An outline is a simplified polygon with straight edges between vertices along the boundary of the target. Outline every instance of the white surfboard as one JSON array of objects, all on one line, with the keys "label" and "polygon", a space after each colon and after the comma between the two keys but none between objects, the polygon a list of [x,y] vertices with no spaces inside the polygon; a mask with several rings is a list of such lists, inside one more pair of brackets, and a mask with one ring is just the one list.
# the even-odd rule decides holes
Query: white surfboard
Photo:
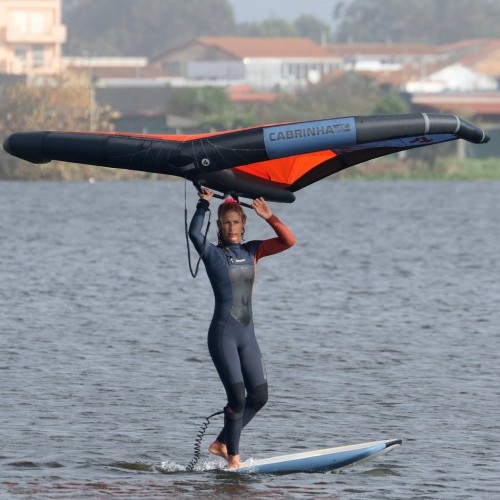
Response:
[{"label": "white surfboard", "polygon": [[306,472],[326,472],[342,468],[371,459],[402,445],[402,439],[394,439],[388,440],[368,442],[352,445],[321,449],[313,451],[297,453],[279,456],[266,459],[250,459],[244,462],[237,468],[231,470],[231,472],[242,473],[279,473]]}]

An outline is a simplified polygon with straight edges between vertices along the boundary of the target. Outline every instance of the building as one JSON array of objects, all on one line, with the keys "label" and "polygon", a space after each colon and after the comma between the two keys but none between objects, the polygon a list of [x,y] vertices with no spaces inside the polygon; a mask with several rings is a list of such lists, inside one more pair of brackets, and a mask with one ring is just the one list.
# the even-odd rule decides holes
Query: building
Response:
[{"label": "building", "polygon": [[308,38],[262,38],[240,37],[201,37],[179,47],[164,52],[151,60],[151,64],[168,75],[174,77],[181,77],[191,81],[224,82],[229,85],[246,83],[252,90],[262,91],[277,90],[295,90],[320,81],[323,76],[338,68],[339,60],[326,49]]},{"label": "building", "polygon": [[412,66],[419,68],[425,68],[425,66],[441,61],[446,60],[447,55],[437,51],[435,47],[427,44],[407,43],[398,44],[390,43],[341,43],[337,44],[330,44],[328,48],[332,54],[336,56],[341,62],[341,69],[344,71],[357,71],[367,73],[387,73],[400,71],[403,67]]},{"label": "building", "polygon": [[0,5],[0,74],[9,75],[24,75],[28,77],[36,77],[56,74],[61,71],[62,57],[62,47],[66,40],[66,28],[62,23],[61,0],[1,0]]}]

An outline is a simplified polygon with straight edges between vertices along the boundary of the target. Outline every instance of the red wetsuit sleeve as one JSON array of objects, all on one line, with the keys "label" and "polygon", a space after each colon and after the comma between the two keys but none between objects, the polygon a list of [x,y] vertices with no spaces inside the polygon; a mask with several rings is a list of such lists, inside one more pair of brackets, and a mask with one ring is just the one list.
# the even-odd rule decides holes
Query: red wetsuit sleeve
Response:
[{"label": "red wetsuit sleeve", "polygon": [[263,257],[272,255],[283,251],[291,247],[295,244],[296,240],[294,235],[283,222],[282,222],[273,214],[267,221],[277,234],[276,238],[269,239],[261,242],[258,248],[255,258],[256,261]]}]

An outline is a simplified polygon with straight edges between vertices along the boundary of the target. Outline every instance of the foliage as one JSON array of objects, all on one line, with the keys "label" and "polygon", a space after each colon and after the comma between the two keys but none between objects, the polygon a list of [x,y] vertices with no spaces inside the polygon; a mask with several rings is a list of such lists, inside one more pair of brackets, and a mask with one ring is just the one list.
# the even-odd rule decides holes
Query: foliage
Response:
[{"label": "foliage", "polygon": [[87,54],[98,55],[151,56],[175,45],[183,43],[198,36],[228,34],[234,30],[234,19],[231,7],[227,0],[134,0],[80,0],[64,11],[64,21],[68,26],[68,50],[70,54]]},{"label": "foliage", "polygon": [[231,104],[224,89],[213,87],[201,87],[197,88],[173,88],[168,111],[173,114],[184,116],[188,116],[192,118],[202,118],[208,115],[217,114],[224,111]]},{"label": "foliage", "polygon": [[[279,93],[274,103],[258,103],[239,105],[231,102],[223,89],[208,87],[185,89],[174,89],[167,113],[177,115],[196,120],[202,130],[222,130],[239,128],[268,123],[317,119],[338,116],[362,115],[374,113],[380,101],[380,92],[373,80],[354,72],[350,72],[324,83],[313,85],[295,94]],[[393,97],[392,112],[405,112],[402,108],[402,98]],[[387,110],[390,104],[385,104]]]},{"label": "foliage", "polygon": [[311,87],[309,91],[301,94],[297,98],[299,102],[297,104],[306,109],[310,110],[313,116],[319,116],[323,115],[332,116],[344,116],[366,114],[372,114],[374,106],[380,95],[380,91],[378,86],[375,81],[363,75],[356,72],[346,72],[333,79],[321,84]]},{"label": "foliage", "polygon": [[376,114],[389,114],[408,113],[410,109],[409,103],[398,93],[394,91],[390,91],[382,95],[377,102],[375,107],[373,111],[375,115]]},{"label": "foliage", "polygon": [[479,160],[475,159],[468,159],[458,160],[456,156],[444,155],[438,157],[435,163],[431,165],[419,158],[407,158],[403,160],[395,155],[391,155],[366,162],[342,171],[333,178],[340,179],[381,179],[402,180],[406,179],[421,180],[500,180],[500,169],[495,158]]},{"label": "foliage", "polygon": [[321,44],[329,40],[330,36],[330,29],[329,25],[319,20],[315,17],[310,15],[301,15],[294,23],[294,24],[300,36],[307,37]]},{"label": "foliage", "polygon": [[447,43],[463,39],[481,37],[500,37],[500,2],[496,0],[421,0],[417,1],[399,0],[337,0],[334,15],[337,24],[334,38],[340,42],[370,42],[391,43],[414,42],[437,44]]},{"label": "foliage", "polygon": [[[100,130],[111,130],[112,111],[108,108],[99,108],[94,101],[86,75],[64,74],[43,86],[28,86],[22,85],[0,88],[0,134],[3,138],[16,131],[39,130],[88,130],[92,128],[90,122],[93,121],[94,127]],[[7,155],[1,151],[0,178],[13,178],[26,177],[26,163],[22,161]]]},{"label": "foliage", "polygon": [[307,15],[302,15],[293,23],[281,19],[273,18],[266,19],[260,22],[242,23],[236,26],[236,34],[239,36],[262,37],[307,37],[319,43],[321,43],[330,36],[330,27],[313,16]]},{"label": "foliage", "polygon": [[340,76],[328,82],[315,85],[295,94],[280,93],[274,103],[238,105],[229,100],[224,89],[209,87],[182,89],[173,89],[167,113],[197,120],[202,130],[219,130],[232,129],[267,123],[276,123],[288,121],[296,121],[357,114],[372,114],[380,96],[380,92],[373,80],[353,72]]},{"label": "foliage", "polygon": [[151,56],[200,36],[254,36],[259,37],[306,36],[319,43],[333,38],[339,42],[419,43],[442,44],[468,38],[487,37],[500,37],[500,2],[496,0],[421,0],[412,2],[407,0],[337,0],[333,1],[332,16],[335,21],[333,34],[328,23],[309,15],[303,15],[293,22],[273,17],[257,22],[236,24],[229,0],[108,0],[99,2],[95,0],[64,0],[64,21],[68,26],[69,41],[66,48],[71,55],[89,54],[94,55]]},{"label": "foliage", "polygon": [[202,87],[200,88],[176,88],[172,90],[172,95],[167,110],[167,114],[173,114],[193,119],[197,121],[201,130],[223,130],[240,128],[249,126],[254,119],[252,113],[241,112],[238,108],[229,98],[225,90],[220,88],[210,87]]},{"label": "foliage", "polygon": [[[39,128],[48,129],[89,128],[90,112],[92,96],[87,78],[75,74],[67,73],[55,78],[50,82],[40,86],[32,86],[20,85],[3,88],[0,103],[0,132],[4,134],[19,130]],[[97,113],[97,123],[106,129],[110,128],[109,118],[106,114],[107,110],[99,109]]]},{"label": "foliage", "polygon": [[272,106],[266,105],[261,105],[256,113],[261,123],[271,123],[317,119],[331,117],[371,114],[379,97],[380,92],[376,84],[370,79],[354,72],[348,72],[333,79],[310,87],[294,95],[282,94]]},{"label": "foliage", "polygon": [[299,32],[294,25],[282,19],[270,18],[271,19],[266,19],[260,22],[253,22],[243,23],[238,26],[237,33],[238,36],[260,37],[296,37],[300,36]]},{"label": "foliage", "polygon": [[330,26],[311,15],[302,15],[294,23],[276,18],[271,18],[258,22],[235,24],[232,8],[228,0],[136,0],[108,0],[101,2],[93,0],[66,0],[64,4],[64,21],[68,26],[68,37],[67,52],[72,55],[146,56],[151,57],[171,47],[181,44],[199,36],[225,36],[280,37],[308,37],[320,43],[330,36]]},{"label": "foliage", "polygon": [[497,158],[480,159],[467,159],[459,160],[455,158],[441,158],[438,162],[438,166],[444,163],[446,166],[445,170],[447,179],[458,179],[462,180],[469,179],[500,179],[500,170]]}]

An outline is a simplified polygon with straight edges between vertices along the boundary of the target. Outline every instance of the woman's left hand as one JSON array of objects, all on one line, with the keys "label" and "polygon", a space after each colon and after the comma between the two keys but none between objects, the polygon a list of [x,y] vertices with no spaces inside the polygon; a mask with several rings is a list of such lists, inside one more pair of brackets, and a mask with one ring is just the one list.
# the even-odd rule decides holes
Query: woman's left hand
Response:
[{"label": "woman's left hand", "polygon": [[261,217],[266,220],[270,218],[273,214],[271,209],[268,205],[264,198],[261,197],[256,199],[252,201],[252,207],[257,214]]}]

